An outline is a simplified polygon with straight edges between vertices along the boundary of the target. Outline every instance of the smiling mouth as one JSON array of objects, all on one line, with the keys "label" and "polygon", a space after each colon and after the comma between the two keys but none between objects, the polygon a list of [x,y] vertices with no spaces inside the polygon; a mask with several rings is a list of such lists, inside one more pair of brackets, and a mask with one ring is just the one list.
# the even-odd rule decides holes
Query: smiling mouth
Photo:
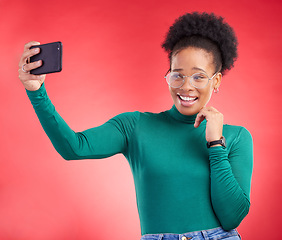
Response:
[{"label": "smiling mouth", "polygon": [[195,97],[183,96],[179,94],[177,94],[178,98],[183,101],[192,102],[197,100],[198,98],[199,97]]},{"label": "smiling mouth", "polygon": [[181,105],[184,107],[191,107],[198,101],[198,97],[192,96],[184,96],[178,93],[177,95]]}]

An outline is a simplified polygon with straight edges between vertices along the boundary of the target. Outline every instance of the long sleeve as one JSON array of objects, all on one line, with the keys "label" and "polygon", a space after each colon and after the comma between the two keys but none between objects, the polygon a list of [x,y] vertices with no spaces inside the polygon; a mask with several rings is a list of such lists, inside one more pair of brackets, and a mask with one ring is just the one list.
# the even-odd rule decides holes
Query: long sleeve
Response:
[{"label": "long sleeve", "polygon": [[221,147],[211,147],[209,150],[209,154],[211,174],[211,197],[212,203],[215,213],[224,229],[229,230],[236,228],[248,213],[250,205],[250,195],[251,179],[253,163],[253,144],[251,135],[245,128],[241,127],[235,140],[231,143],[226,143],[231,145],[229,153],[226,148]]},{"label": "long sleeve", "polygon": [[26,90],[29,98],[34,108],[40,122],[42,126],[58,153],[66,160],[85,159],[95,159],[108,157],[118,153],[125,153],[127,146],[127,139],[131,131],[134,127],[134,123],[138,117],[138,112],[121,114],[108,121],[103,125],[80,132],[74,132],[67,124],[58,113],[49,98],[46,91],[44,83],[38,91],[30,91]]}]

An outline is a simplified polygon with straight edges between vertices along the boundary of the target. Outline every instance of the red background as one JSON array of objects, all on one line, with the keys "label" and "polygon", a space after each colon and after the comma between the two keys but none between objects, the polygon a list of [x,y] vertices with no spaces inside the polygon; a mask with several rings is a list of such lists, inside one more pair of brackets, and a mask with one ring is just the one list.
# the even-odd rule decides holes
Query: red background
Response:
[{"label": "red background", "polygon": [[25,43],[34,40],[46,43],[58,40],[64,42],[63,72],[47,76],[46,85],[50,98],[63,118],[76,132],[102,124],[111,117],[123,112],[135,110],[157,112],[169,109],[173,105],[163,76],[168,68],[167,56],[160,46],[169,27],[179,15],[192,11],[207,11],[222,15],[233,28],[237,34],[239,42],[239,57],[234,68],[224,77],[219,93],[213,96],[211,104],[224,114],[226,123],[245,126],[252,134],[254,141],[254,168],[252,185],[250,213],[238,228],[244,240],[279,239],[282,213],[281,200],[281,158],[279,154],[281,134],[281,78],[282,6],[281,1],[244,0],[230,1],[218,0],[132,1],[64,1],[0,0],[0,69],[1,138],[0,146],[2,156],[0,160],[0,239],[14,240],[37,239],[43,240],[108,239],[140,239],[140,230],[133,179],[129,166],[125,158],[119,155],[104,160],[64,161],[54,149],[42,129],[18,77],[18,62]]}]

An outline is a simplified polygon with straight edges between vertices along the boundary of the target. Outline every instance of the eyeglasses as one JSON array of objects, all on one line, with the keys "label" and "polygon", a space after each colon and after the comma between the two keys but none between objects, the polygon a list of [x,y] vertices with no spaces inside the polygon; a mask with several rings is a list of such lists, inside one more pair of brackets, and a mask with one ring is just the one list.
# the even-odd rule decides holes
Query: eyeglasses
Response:
[{"label": "eyeglasses", "polygon": [[170,87],[175,88],[179,88],[183,86],[185,82],[185,77],[190,78],[190,84],[194,87],[200,89],[204,88],[208,85],[209,81],[215,77],[218,72],[217,72],[210,78],[204,73],[196,73],[190,76],[185,76],[182,74],[178,72],[170,72],[170,70],[169,70],[165,77],[167,82]]}]

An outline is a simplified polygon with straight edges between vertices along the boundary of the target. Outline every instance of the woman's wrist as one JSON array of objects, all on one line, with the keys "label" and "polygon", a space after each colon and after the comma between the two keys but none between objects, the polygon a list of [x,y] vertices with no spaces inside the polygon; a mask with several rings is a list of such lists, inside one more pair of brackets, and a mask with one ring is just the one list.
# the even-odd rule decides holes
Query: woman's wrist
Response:
[{"label": "woman's wrist", "polygon": [[26,90],[31,92],[38,91],[42,86],[44,82],[40,83],[42,84],[38,84],[34,85],[35,84],[30,85],[26,85],[26,87],[24,84],[24,86]]},{"label": "woman's wrist", "polygon": [[226,140],[224,136],[222,136],[218,139],[213,141],[208,141],[207,143],[207,147],[209,148],[215,146],[221,146],[226,147]]}]

